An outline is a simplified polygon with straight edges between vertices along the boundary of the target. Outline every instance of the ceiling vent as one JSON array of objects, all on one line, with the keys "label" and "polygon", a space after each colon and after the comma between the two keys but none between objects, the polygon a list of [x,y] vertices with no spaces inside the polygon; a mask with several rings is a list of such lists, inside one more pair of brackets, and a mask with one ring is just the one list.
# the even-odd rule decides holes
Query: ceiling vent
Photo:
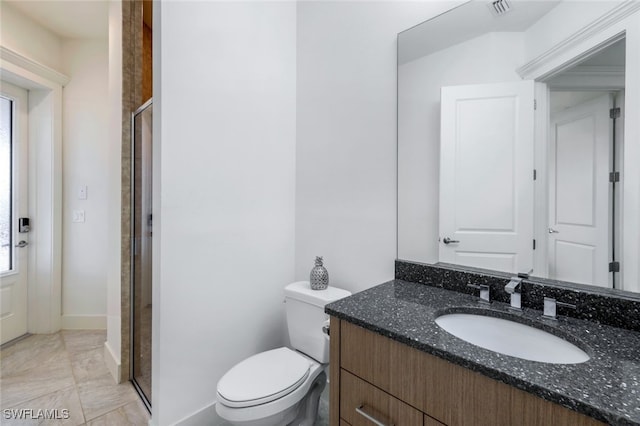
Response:
[{"label": "ceiling vent", "polygon": [[489,3],[488,4],[489,7],[491,11],[494,16],[501,16],[505,14],[511,10],[511,5],[508,0],[496,0]]}]

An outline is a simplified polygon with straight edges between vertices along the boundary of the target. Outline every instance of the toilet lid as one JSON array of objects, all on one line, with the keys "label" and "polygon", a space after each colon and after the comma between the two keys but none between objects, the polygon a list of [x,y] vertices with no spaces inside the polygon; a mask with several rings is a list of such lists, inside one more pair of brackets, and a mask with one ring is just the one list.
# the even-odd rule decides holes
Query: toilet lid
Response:
[{"label": "toilet lid", "polygon": [[224,399],[224,404],[233,407],[244,407],[262,404],[275,400],[293,391],[301,385],[309,375],[310,361],[296,352],[286,347],[282,347],[255,355],[239,363],[230,369],[219,381],[217,387],[218,395]]}]

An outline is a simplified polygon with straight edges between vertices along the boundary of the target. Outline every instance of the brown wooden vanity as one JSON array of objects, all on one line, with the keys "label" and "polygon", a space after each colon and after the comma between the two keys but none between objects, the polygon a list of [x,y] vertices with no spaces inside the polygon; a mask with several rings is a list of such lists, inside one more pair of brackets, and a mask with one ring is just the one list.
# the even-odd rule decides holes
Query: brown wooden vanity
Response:
[{"label": "brown wooden vanity", "polygon": [[[594,419],[475,372],[335,317],[331,317],[330,426],[359,426],[386,425],[402,426],[473,425],[507,425],[511,426],[530,425],[561,425],[580,426],[605,424]],[[366,416],[371,416],[380,423],[370,420]]]}]

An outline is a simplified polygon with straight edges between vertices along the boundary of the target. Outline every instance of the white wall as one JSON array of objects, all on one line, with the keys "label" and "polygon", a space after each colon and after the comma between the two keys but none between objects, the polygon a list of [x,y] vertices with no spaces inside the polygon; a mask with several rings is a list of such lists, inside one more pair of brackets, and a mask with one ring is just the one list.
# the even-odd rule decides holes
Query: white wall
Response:
[{"label": "white wall", "polygon": [[0,3],[0,44],[24,56],[58,71],[62,69],[62,40],[56,35],[33,21],[8,3],[4,1]]},{"label": "white wall", "polygon": [[525,60],[529,61],[550,49],[558,43],[573,35],[587,25],[604,15],[619,4],[622,0],[609,0],[607,1],[582,1],[579,5],[579,13],[576,13],[576,3],[572,1],[566,1],[562,2],[525,31]]},{"label": "white wall", "polygon": [[398,258],[428,263],[438,262],[440,129],[440,89],[444,86],[470,84],[482,84],[521,80],[515,70],[523,62],[523,33],[489,33],[399,66],[399,103],[398,108],[399,162],[400,166],[399,173],[398,208],[399,221],[398,234]]},{"label": "white wall", "polygon": [[[108,40],[67,40],[63,42],[62,55],[63,70],[71,79],[63,91],[63,249],[62,256],[63,328],[106,328],[106,283],[107,266],[105,261],[107,253],[108,194],[107,189],[109,169],[108,154],[108,105],[106,101],[108,94]],[[72,223],[73,210],[84,210],[85,223]],[[87,200],[79,200],[78,195],[80,185],[88,187]]]},{"label": "white wall", "polygon": [[159,170],[159,181],[154,182],[156,212],[161,222],[154,221],[154,315],[153,424],[169,425],[212,405],[216,398],[216,383],[228,368],[251,354],[283,344],[285,333],[283,287],[293,280],[294,250],[296,35],[296,2],[156,2],[160,9],[154,21],[154,40],[161,41],[153,53],[161,58],[155,63],[162,73],[161,81],[154,86],[154,123],[157,149],[161,149],[161,163],[154,165],[154,174]]},{"label": "white wall", "polygon": [[122,5],[120,0],[109,0],[108,77],[108,96],[105,101],[108,107],[108,151],[107,156],[110,166],[107,176],[108,180],[108,220],[107,225],[108,233],[106,262],[107,266],[107,288],[105,294],[107,307],[107,340],[105,344],[105,359],[110,371],[116,381],[120,381],[121,347],[121,243],[120,239],[121,231],[121,165],[122,141]]},{"label": "white wall", "polygon": [[323,255],[330,277],[330,284],[353,291],[359,291],[393,278],[396,253],[396,43],[397,33],[453,7],[454,2],[418,2],[365,1],[361,2],[299,2],[298,9],[297,159],[296,187],[296,279],[308,279],[315,255]]}]

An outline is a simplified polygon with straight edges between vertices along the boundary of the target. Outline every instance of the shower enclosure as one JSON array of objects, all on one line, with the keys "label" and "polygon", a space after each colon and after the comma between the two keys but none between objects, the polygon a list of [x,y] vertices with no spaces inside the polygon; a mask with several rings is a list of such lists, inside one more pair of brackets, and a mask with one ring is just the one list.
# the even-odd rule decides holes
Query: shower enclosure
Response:
[{"label": "shower enclosure", "polygon": [[130,378],[148,409],[151,410],[151,372],[152,360],[151,356],[152,280],[152,236],[153,232],[152,197],[152,152],[153,148],[152,127],[152,100],[150,99],[135,112],[132,117],[131,188],[131,328],[131,347]]}]

